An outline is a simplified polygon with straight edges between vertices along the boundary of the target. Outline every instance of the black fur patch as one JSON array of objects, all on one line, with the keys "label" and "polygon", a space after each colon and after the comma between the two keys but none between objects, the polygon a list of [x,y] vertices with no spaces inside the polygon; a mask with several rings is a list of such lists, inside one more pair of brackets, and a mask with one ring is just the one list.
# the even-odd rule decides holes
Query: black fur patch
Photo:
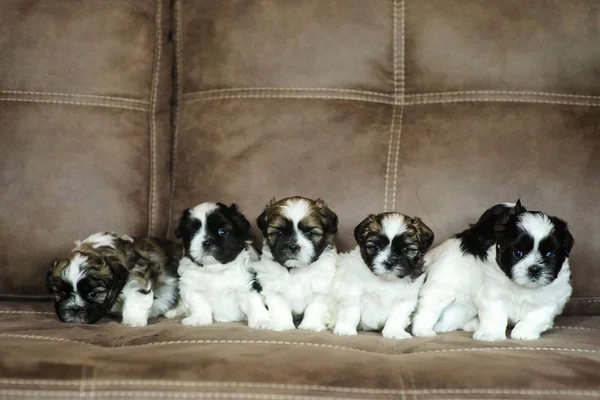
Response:
[{"label": "black fur patch", "polygon": [[519,202],[513,207],[503,204],[496,205],[490,208],[483,213],[477,222],[468,229],[456,235],[456,238],[460,239],[460,244],[463,254],[470,254],[484,261],[487,259],[487,253],[490,247],[496,243],[496,235],[495,231],[498,224],[506,220],[511,213],[519,213],[527,210]]}]

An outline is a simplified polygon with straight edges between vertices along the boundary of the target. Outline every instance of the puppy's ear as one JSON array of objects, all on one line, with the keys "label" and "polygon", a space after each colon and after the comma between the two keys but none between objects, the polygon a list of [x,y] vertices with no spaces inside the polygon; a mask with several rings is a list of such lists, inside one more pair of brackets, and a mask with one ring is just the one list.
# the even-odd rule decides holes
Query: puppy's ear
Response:
[{"label": "puppy's ear", "polygon": [[363,246],[365,242],[367,235],[367,231],[369,227],[373,224],[377,224],[376,219],[376,215],[371,214],[357,225],[354,230],[354,236],[356,241],[359,246]]},{"label": "puppy's ear", "polygon": [[266,237],[266,233],[268,225],[271,208],[276,201],[277,200],[273,197],[265,207],[263,211],[257,218],[256,222],[258,227]]},{"label": "puppy's ear", "polygon": [[315,206],[321,216],[324,223],[325,229],[328,233],[332,234],[336,234],[338,231],[338,221],[339,223],[338,216],[325,204],[324,200],[320,199],[315,200]]},{"label": "puppy's ear", "polygon": [[432,230],[418,217],[414,217],[412,223],[417,231],[419,243],[419,246],[421,253],[425,253],[429,250],[433,243],[435,236]]},{"label": "puppy's ear", "polygon": [[57,259],[53,261],[48,269],[46,277],[46,286],[49,293],[53,293],[52,287],[54,283],[55,277],[54,271],[57,267],[59,263],[63,261],[65,259]]},{"label": "puppy's ear", "polygon": [[180,216],[179,224],[175,231],[175,234],[176,238],[181,238],[183,233],[184,226],[185,226],[189,218],[191,209],[189,208],[188,208],[183,211],[181,218]]},{"label": "puppy's ear", "polygon": [[243,214],[239,211],[238,206],[233,202],[228,208],[228,210],[230,217],[233,222],[243,234],[246,240],[251,240],[252,238],[251,230],[251,226],[249,222]]},{"label": "puppy's ear", "polygon": [[521,203],[520,199],[518,199],[512,211],[514,214],[518,214],[524,212],[528,211],[527,210]]},{"label": "puppy's ear", "polygon": [[105,265],[110,269],[112,275],[112,279],[110,288],[112,295],[116,296],[122,289],[125,285],[129,276],[129,272],[122,263],[121,260],[114,256],[108,256],[104,258]]},{"label": "puppy's ear", "polygon": [[556,231],[562,232],[563,238],[563,248],[566,256],[568,257],[573,247],[575,242],[574,238],[570,232],[568,228],[568,224],[566,221],[556,217],[550,217],[551,220],[555,227]]}]

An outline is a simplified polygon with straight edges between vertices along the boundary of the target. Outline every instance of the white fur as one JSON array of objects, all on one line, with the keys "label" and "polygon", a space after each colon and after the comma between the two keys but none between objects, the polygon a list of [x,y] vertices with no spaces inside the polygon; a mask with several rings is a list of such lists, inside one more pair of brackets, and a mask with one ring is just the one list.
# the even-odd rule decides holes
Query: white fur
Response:
[{"label": "white fur", "polygon": [[529,278],[528,271],[530,266],[543,262],[543,256],[539,250],[539,244],[545,238],[555,229],[550,219],[545,214],[534,214],[528,213],[519,217],[518,225],[522,229],[530,234],[534,240],[533,250],[528,253],[517,263],[512,268],[513,280],[520,285],[532,288],[540,287],[547,284],[552,280],[550,276],[542,270],[542,274],[538,280],[533,281]]},{"label": "white fur", "polygon": [[292,313],[299,314],[304,313],[304,319],[298,328],[302,329],[316,331],[326,330],[326,323],[329,317],[328,297],[330,292],[330,287],[336,270],[337,252],[333,247],[326,248],[316,261],[300,268],[293,268],[289,270],[275,261],[266,241],[263,245],[263,254],[261,260],[255,264],[258,279],[263,289],[262,293],[269,309],[273,329],[278,331],[295,329]]},{"label": "white fur", "polygon": [[79,307],[85,305],[85,301],[81,298],[77,289],[77,284],[84,276],[85,272],[82,268],[84,264],[88,261],[87,257],[80,254],[81,253],[76,253],[71,261],[67,267],[63,269],[62,273],[62,277],[64,281],[70,283],[74,291],[74,295],[70,301],[69,306],[75,307]]},{"label": "white fur", "polygon": [[[152,290],[150,290],[151,284],[149,281],[146,288],[141,288],[139,284],[136,280],[129,280],[121,292],[122,300],[122,324],[127,326],[136,327],[146,326],[151,313],[154,295]],[[145,294],[140,291],[140,289],[149,290],[149,292]]]},{"label": "white fur", "polygon": [[305,267],[309,265],[314,256],[315,252],[314,244],[304,236],[298,226],[299,222],[309,214],[310,210],[310,204],[304,199],[289,199],[282,207],[283,215],[292,222],[296,236],[297,244],[300,248],[294,260],[287,260],[284,266],[292,268]]},{"label": "white fur", "polygon": [[201,225],[200,229],[194,236],[190,244],[189,255],[195,260],[203,264],[209,264],[219,262],[211,255],[207,255],[205,250],[203,244],[207,236],[207,215],[219,208],[216,203],[205,202],[207,203],[202,203],[190,210],[190,216],[200,221]]},{"label": "white fur", "polygon": [[508,278],[496,263],[496,246],[490,248],[485,262],[471,255],[465,255],[460,248],[460,239],[453,238],[447,240],[426,255],[426,271],[428,275],[420,294],[418,309],[413,322],[413,336],[432,336],[438,333],[462,329],[468,331],[476,331],[473,337],[478,340],[502,340],[506,338],[505,332],[509,321],[516,324],[511,336],[516,339],[537,339],[544,330],[551,329],[554,317],[560,313],[570,296],[572,290],[569,282],[570,270],[568,259],[564,263],[557,279],[548,285],[533,287],[525,287],[516,284]]},{"label": "white fur", "polygon": [[251,288],[253,276],[251,271],[253,254],[246,249],[239,254],[234,261],[226,264],[215,262],[201,266],[186,257],[181,260],[178,271],[180,276],[180,291],[182,302],[173,310],[167,313],[166,317],[173,317],[184,314],[190,315],[181,322],[185,325],[200,326],[210,324],[214,321],[220,322],[247,321],[250,328],[263,329],[269,329],[271,325],[268,312],[265,307],[262,296]]},{"label": "white fur", "polygon": [[380,275],[393,274],[394,272],[387,269],[383,263],[389,258],[391,252],[393,238],[405,232],[407,228],[403,217],[397,214],[392,214],[385,217],[381,222],[383,234],[389,239],[389,243],[385,248],[380,250],[378,254],[373,261],[373,267],[375,274]]},{"label": "white fur", "polygon": [[[392,339],[404,339],[412,337],[405,329],[410,324],[410,317],[417,304],[419,290],[424,280],[425,274],[414,280],[410,277],[400,279],[387,276],[376,276],[367,266],[361,256],[359,247],[350,252],[340,255],[338,271],[335,276],[331,294],[332,320],[335,326],[333,331],[337,335],[357,335],[357,329],[364,330],[378,330],[383,328],[382,333],[384,337]],[[405,226],[389,223],[387,227],[384,219],[383,227],[387,236],[392,238],[402,232]],[[382,251],[389,253],[389,248]]]}]

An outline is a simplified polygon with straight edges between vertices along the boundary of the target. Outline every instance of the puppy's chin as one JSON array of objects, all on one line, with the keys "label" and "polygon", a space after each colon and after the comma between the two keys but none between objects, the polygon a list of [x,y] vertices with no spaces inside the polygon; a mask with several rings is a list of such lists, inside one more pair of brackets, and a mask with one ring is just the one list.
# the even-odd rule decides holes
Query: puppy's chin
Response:
[{"label": "puppy's chin", "polygon": [[288,268],[303,268],[307,267],[311,264],[307,262],[302,260],[289,258],[291,259],[289,259],[283,263],[283,267],[284,266]]},{"label": "puppy's chin", "polygon": [[533,289],[545,286],[551,283],[554,279],[551,272],[546,268],[542,267],[542,269],[537,273],[532,275],[529,271],[530,266],[526,265],[516,264],[512,269],[512,281],[517,285],[527,288]]},{"label": "puppy's chin", "polygon": [[414,271],[409,267],[399,265],[389,268],[380,263],[375,263],[369,267],[373,274],[378,277],[388,280],[401,279],[408,277],[416,278],[422,274],[418,271]]}]

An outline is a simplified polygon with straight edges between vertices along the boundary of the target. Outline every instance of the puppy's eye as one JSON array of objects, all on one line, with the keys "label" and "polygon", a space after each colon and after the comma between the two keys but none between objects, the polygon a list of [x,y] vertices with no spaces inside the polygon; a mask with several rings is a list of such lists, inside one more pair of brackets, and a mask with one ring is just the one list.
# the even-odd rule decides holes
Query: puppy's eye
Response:
[{"label": "puppy's eye", "polygon": [[523,256],[523,252],[519,250],[515,250],[514,249],[513,254],[516,258],[521,258]]},{"label": "puppy's eye", "polygon": [[547,252],[545,256],[548,258],[552,257],[556,254],[552,251],[548,251],[550,252]]},{"label": "puppy's eye", "polygon": [[379,246],[375,244],[371,243],[370,243],[366,245],[366,250],[370,252],[374,252],[378,250],[379,250]]},{"label": "puppy's eye", "polygon": [[218,230],[218,234],[223,237],[226,237],[228,235],[228,231],[223,228],[221,228]]},{"label": "puppy's eye", "polygon": [[304,234],[306,238],[310,239],[314,237],[314,233],[312,232],[305,232]]},{"label": "puppy's eye", "polygon": [[283,233],[281,231],[277,230],[278,231],[274,231],[269,234],[276,236],[277,237],[279,237],[283,235]]},{"label": "puppy's eye", "polygon": [[98,296],[98,292],[94,291],[90,291],[89,293],[88,291],[87,297],[90,299],[96,299]]}]

